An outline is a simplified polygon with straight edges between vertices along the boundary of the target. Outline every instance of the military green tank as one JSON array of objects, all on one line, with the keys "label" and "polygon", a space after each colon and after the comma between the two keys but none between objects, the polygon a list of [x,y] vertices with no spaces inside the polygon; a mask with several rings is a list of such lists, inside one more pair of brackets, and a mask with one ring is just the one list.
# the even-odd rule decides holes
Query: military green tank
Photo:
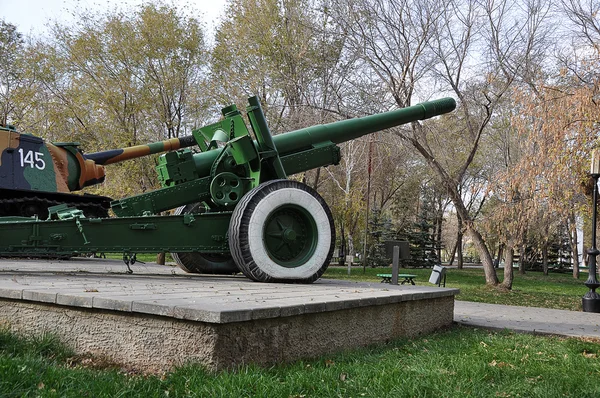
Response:
[{"label": "military green tank", "polygon": [[48,207],[63,204],[76,207],[84,212],[87,217],[107,217],[112,199],[104,196],[72,193],[85,187],[101,183],[105,178],[104,165],[153,154],[196,145],[193,135],[149,144],[86,154],[80,149],[78,143],[48,143],[39,137],[19,132],[11,125],[0,125],[0,216],[21,216],[30,217],[36,215],[42,220],[48,217]]}]

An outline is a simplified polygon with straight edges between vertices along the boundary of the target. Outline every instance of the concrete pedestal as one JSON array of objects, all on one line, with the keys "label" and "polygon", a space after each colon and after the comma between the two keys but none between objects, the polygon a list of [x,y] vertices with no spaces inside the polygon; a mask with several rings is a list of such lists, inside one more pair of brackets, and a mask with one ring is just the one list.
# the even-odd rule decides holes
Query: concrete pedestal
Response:
[{"label": "concrete pedestal", "polygon": [[78,352],[101,355],[126,366],[149,371],[161,371],[190,362],[201,363],[211,369],[229,368],[248,363],[266,365],[314,357],[343,350],[430,332],[452,323],[455,289],[417,286],[393,286],[376,283],[359,283],[322,279],[311,285],[267,284],[253,282],[241,276],[211,276],[186,274],[174,267],[135,264],[133,275],[126,275],[124,265],[118,261],[89,259],[63,261],[0,260],[0,323],[22,334],[53,333]]}]

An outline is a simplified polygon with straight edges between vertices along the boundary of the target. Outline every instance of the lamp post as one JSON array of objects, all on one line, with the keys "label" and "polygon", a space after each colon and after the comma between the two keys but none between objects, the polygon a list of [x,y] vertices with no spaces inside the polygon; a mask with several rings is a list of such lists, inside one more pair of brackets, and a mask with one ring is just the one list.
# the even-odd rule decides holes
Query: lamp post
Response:
[{"label": "lamp post", "polygon": [[591,176],[594,182],[593,192],[592,217],[592,247],[587,251],[588,257],[588,268],[589,276],[584,285],[590,289],[582,298],[583,311],[586,312],[600,313],[600,295],[595,291],[600,285],[596,277],[596,257],[600,252],[596,246],[597,212],[598,190],[598,180],[600,176],[600,153],[596,150],[592,151]]}]

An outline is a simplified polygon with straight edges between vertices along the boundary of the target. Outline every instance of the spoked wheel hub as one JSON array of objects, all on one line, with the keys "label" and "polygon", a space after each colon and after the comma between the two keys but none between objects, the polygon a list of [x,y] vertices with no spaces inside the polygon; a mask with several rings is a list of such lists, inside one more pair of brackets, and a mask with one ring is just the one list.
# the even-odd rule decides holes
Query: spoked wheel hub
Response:
[{"label": "spoked wheel hub", "polygon": [[282,266],[292,268],[300,265],[306,262],[314,253],[317,237],[317,231],[315,221],[305,210],[300,207],[291,205],[287,205],[274,210],[268,218],[264,230],[264,239],[266,251],[273,260]]}]

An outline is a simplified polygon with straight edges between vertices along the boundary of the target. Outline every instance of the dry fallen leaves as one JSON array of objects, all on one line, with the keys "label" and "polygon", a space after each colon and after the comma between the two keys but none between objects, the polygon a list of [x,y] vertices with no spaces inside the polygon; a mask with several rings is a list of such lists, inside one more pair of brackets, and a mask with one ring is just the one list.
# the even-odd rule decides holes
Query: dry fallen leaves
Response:
[{"label": "dry fallen leaves", "polygon": [[584,350],[582,354],[584,357],[589,358],[597,358],[597,354],[595,353],[588,352],[587,350]]},{"label": "dry fallen leaves", "polygon": [[504,362],[502,361],[498,362],[495,360],[494,360],[488,364],[491,366],[500,368],[507,367],[514,368],[515,366],[509,363]]}]

